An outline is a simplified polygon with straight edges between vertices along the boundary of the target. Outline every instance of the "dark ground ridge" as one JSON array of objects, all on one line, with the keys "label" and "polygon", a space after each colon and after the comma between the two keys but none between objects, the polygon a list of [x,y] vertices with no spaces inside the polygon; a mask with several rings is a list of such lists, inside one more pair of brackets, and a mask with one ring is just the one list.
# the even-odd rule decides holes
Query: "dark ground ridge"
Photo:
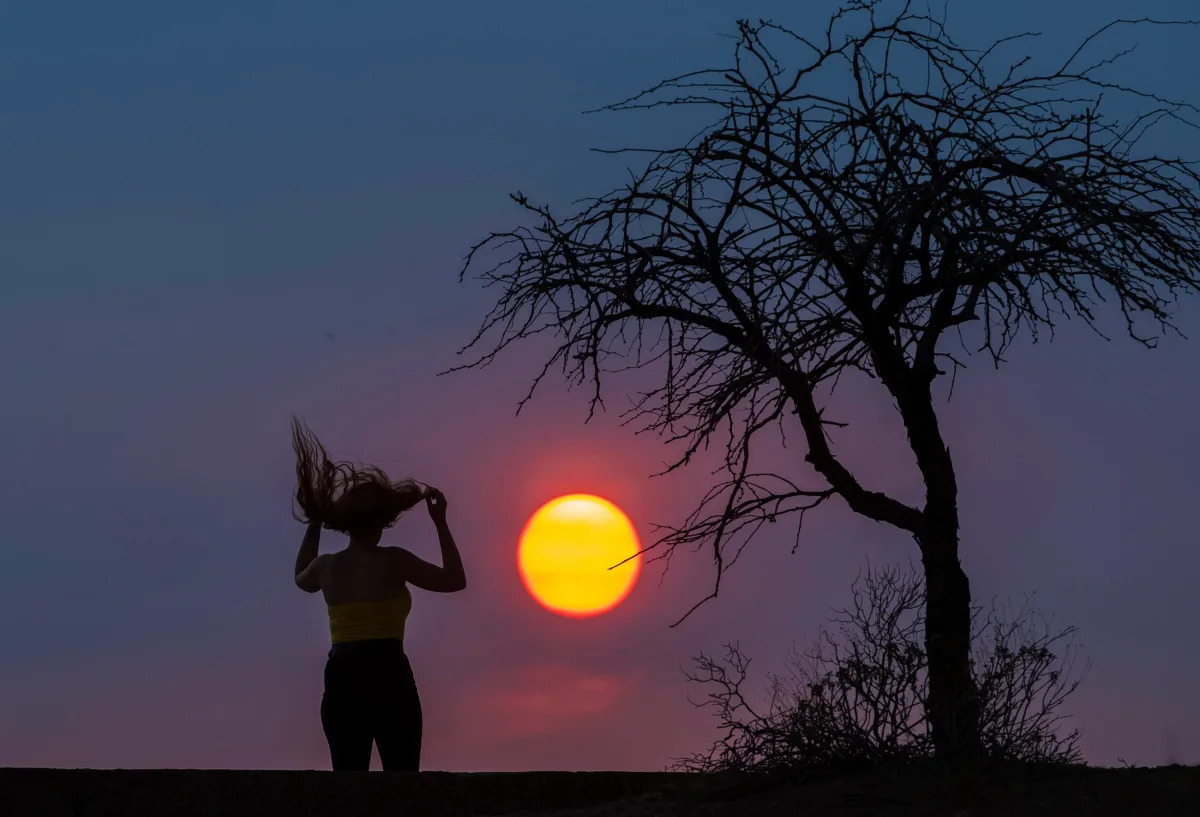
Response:
[{"label": "dark ground ridge", "polygon": [[256,770],[123,770],[0,768],[0,817],[93,817],[159,815],[178,817],[369,816],[460,817],[557,815],[655,817],[852,817],[881,816],[1012,817],[1125,817],[1200,817],[1200,766],[1115,769],[1080,767],[1017,768],[953,775],[934,767],[904,767],[808,778],[637,772],[550,772],[394,774]]}]

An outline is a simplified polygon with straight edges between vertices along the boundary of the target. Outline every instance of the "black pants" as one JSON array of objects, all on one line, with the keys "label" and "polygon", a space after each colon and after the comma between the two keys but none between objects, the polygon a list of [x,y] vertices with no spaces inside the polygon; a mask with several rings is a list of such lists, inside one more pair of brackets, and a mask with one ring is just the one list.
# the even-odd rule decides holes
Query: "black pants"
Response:
[{"label": "black pants", "polygon": [[422,716],[420,700],[409,661],[398,638],[338,644],[330,651],[324,673],[325,688],[321,704],[321,721],[329,745],[333,771],[368,771],[373,741],[377,748],[384,771],[418,771],[422,736]]}]

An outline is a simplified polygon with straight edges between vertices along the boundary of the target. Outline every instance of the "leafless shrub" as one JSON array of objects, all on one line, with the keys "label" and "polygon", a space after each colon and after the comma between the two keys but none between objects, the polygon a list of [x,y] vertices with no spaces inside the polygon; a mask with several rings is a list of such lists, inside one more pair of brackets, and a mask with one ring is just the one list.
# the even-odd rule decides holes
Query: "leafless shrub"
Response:
[{"label": "leafless shrub", "polygon": [[[785,674],[768,674],[766,705],[755,705],[744,692],[751,660],[736,643],[726,645],[722,659],[700,653],[687,679],[708,688],[707,697],[696,705],[713,709],[720,722],[721,736],[707,752],[674,759],[672,768],[682,771],[775,771],[800,768],[843,768],[933,757],[933,745],[924,706],[928,695],[927,656],[923,645],[925,592],[920,574],[893,567],[870,568],[853,583],[851,606],[835,612],[808,649],[791,651]],[[1060,734],[1061,706],[1086,675],[1088,664],[1078,667],[1081,650],[1074,642],[1074,626],[1053,633],[1045,619],[1030,608],[1028,598],[1015,611],[1005,607],[973,607],[972,672],[980,693],[980,730],[986,756],[995,761],[1079,763],[1079,729]]]}]

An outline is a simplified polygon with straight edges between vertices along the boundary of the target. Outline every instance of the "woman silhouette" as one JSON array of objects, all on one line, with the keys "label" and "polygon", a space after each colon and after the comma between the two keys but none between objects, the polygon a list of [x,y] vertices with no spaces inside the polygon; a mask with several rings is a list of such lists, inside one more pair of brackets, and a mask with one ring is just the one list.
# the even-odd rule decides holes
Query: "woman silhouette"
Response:
[{"label": "woman silhouette", "polygon": [[[461,558],[446,521],[447,500],[439,490],[408,479],[393,483],[380,468],[332,461],[313,433],[293,417],[293,443],[297,458],[296,519],[308,524],[295,565],[295,583],[308,593],[322,592],[327,605],[332,642],[324,672],[324,692],[319,711],[334,771],[368,771],[373,742],[385,771],[418,771],[422,734],[421,704],[410,664],[403,648],[405,622],[412,605],[408,584],[425,590],[447,593],[465,589],[466,580]],[[393,526],[401,514],[423,500],[435,525],[441,547],[442,567],[426,562],[404,548],[378,545],[384,529]],[[349,535],[349,547],[336,553],[317,555],[322,526]]]}]

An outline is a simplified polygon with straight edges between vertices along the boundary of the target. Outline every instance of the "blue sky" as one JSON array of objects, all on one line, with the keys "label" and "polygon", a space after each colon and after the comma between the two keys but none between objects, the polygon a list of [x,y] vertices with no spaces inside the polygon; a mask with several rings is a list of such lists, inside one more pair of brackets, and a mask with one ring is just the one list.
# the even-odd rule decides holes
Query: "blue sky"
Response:
[{"label": "blue sky", "polygon": [[[666,626],[707,591],[711,568],[703,554],[680,554],[660,585],[661,563],[649,567],[630,599],[610,615],[584,622],[554,618],[523,595],[512,554],[522,521],[544,500],[578,489],[600,493],[624,506],[645,535],[653,522],[678,520],[708,483],[702,471],[649,481],[667,455],[656,440],[631,435],[611,412],[584,426],[587,397],[554,384],[518,418],[513,409],[542,359],[531,344],[482,373],[436,378],[475,329],[490,295],[456,277],[469,244],[521,218],[506,196],[517,189],[558,206],[622,183],[624,163],[587,148],[685,141],[698,123],[684,115],[582,114],[678,72],[727,62],[736,17],[769,17],[797,29],[823,25],[833,2],[610,2],[445,3],[414,8],[383,2],[7,4],[0,16],[0,358],[7,385],[0,407],[0,511],[5,521],[0,592],[9,630],[0,660],[0,766],[329,768],[317,711],[328,631],[319,597],[296,591],[290,573],[302,528],[290,518],[290,413],[301,413],[336,453],[443,486],[473,585],[465,595],[416,598],[408,645],[427,710],[426,769],[654,768],[713,739],[712,721],[689,705],[680,667],[696,652],[739,638],[761,669],[781,669],[786,650],[840,603],[862,562],[917,559],[911,540],[833,507],[816,519],[795,556],[786,531],[762,537],[729,577],[721,596],[676,630]],[[1200,761],[1200,666],[1190,623],[1200,617],[1192,579],[1200,572],[1192,505],[1197,494],[1200,302],[1184,302],[1177,322],[1193,340],[1168,339],[1153,353],[1121,337],[1108,344],[1073,324],[1051,345],[1023,346],[998,373],[978,357],[942,416],[961,471],[964,561],[977,598],[1036,596],[1056,624],[1075,624],[1095,666],[1073,703],[1093,763]],[[1098,24],[1132,14],[1177,18],[1196,13],[1187,1],[950,4],[951,29],[966,43],[1023,30],[1043,30],[1034,55],[1062,54]],[[872,480],[901,493],[913,490],[911,463],[888,400],[862,386],[844,409],[856,425],[843,450]],[[1194,94],[1200,30],[1145,29],[1108,38],[1112,46],[1141,42],[1119,76],[1173,96]],[[429,522],[415,512],[388,536],[429,557],[437,552]],[[1166,128],[1148,146],[1188,156],[1195,134]],[[323,551],[345,542],[327,533]]]}]

